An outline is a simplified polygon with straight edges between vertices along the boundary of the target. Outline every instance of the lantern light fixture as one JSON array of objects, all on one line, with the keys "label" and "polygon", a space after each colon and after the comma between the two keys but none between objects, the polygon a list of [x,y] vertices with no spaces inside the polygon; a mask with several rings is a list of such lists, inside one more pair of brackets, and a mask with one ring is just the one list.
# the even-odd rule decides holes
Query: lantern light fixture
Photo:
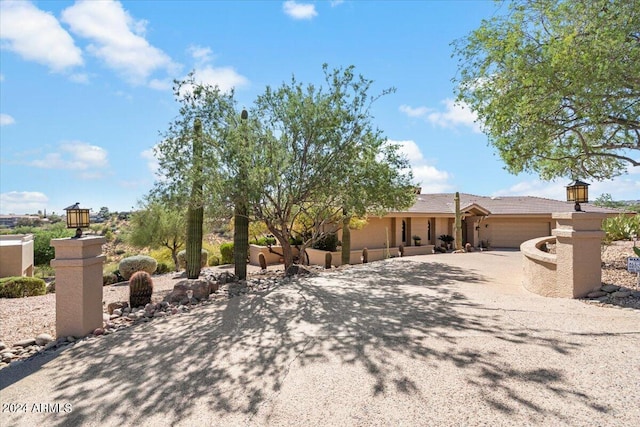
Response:
[{"label": "lantern light fixture", "polygon": [[567,202],[575,202],[574,208],[576,212],[582,211],[580,203],[588,203],[588,187],[590,184],[579,180],[575,180],[566,186],[567,198]]},{"label": "lantern light fixture", "polygon": [[90,221],[89,209],[84,209],[79,207],[79,202],[76,202],[75,204],[65,208],[66,214],[67,228],[76,228],[76,233],[75,238],[78,238],[82,236],[82,228],[86,228],[89,227]]}]

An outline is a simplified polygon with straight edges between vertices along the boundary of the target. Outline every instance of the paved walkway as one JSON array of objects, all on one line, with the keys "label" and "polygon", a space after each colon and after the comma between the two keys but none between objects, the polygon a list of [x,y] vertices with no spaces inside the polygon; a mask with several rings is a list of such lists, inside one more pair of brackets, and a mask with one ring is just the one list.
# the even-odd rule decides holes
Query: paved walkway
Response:
[{"label": "paved walkway", "polygon": [[[259,295],[250,295],[196,309],[189,314],[161,319],[98,339],[89,340],[52,355],[45,355],[0,371],[1,425],[100,426],[108,425],[335,426],[509,425],[640,426],[640,311],[592,306],[573,300],[551,299],[530,294],[521,287],[521,255],[516,252],[491,251],[482,253],[429,255],[374,263],[310,279],[295,280]],[[33,403],[44,404],[60,413],[33,414]],[[26,413],[8,413],[8,404],[26,404]]]}]

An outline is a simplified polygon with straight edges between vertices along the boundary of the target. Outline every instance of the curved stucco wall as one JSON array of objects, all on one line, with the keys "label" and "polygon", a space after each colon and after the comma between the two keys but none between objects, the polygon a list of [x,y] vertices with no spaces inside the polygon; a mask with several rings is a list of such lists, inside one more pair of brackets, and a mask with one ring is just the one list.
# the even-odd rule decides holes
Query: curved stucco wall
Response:
[{"label": "curved stucco wall", "polygon": [[526,289],[532,292],[543,296],[552,297],[574,297],[571,295],[564,295],[563,290],[558,287],[557,274],[557,258],[555,254],[551,254],[543,251],[539,248],[548,243],[556,243],[556,237],[551,236],[528,240],[521,244],[520,249],[523,256],[523,263],[524,277],[523,284]]}]

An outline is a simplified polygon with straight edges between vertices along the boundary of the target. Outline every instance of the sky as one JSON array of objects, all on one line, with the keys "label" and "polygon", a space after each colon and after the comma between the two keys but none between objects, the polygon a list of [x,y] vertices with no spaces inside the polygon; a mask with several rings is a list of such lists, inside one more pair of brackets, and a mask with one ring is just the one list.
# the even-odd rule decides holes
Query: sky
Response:
[{"label": "sky", "polygon": [[[172,82],[194,71],[197,80],[228,90],[234,87],[239,107],[249,106],[268,86],[277,87],[295,77],[299,82],[323,84],[322,63],[334,68],[354,65],[357,72],[374,81],[373,94],[395,86],[395,93],[380,98],[373,106],[374,123],[389,140],[399,143],[411,162],[414,175],[423,193],[462,192],[485,196],[529,195],[564,200],[568,179],[545,183],[531,174],[511,175],[479,129],[470,110],[454,103],[454,83],[457,67],[450,43],[480,26],[481,20],[505,12],[506,6],[487,1],[152,1],[4,1],[0,3],[0,214],[20,214],[42,212],[62,214],[65,207],[80,201],[80,206],[98,211],[103,205],[116,212],[136,209],[157,178],[153,148],[178,112],[178,104],[172,94]],[[591,183],[590,199],[607,192],[616,200],[640,199],[640,167],[613,181]]]}]

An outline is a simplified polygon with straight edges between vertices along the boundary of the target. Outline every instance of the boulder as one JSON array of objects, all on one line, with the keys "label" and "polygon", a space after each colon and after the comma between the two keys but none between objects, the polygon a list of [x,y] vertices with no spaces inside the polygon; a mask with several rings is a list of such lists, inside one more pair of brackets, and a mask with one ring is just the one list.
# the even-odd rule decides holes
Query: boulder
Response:
[{"label": "boulder", "polygon": [[179,282],[175,285],[173,291],[165,297],[164,301],[171,303],[174,302],[179,302],[188,297],[187,292],[189,290],[193,291],[192,298],[196,301],[200,301],[208,299],[210,293],[211,281],[202,279],[188,279]]},{"label": "boulder", "polygon": [[51,335],[44,333],[43,334],[39,334],[35,339],[36,344],[39,346],[44,346],[48,344],[53,341],[54,341],[54,339]]},{"label": "boulder", "polygon": [[115,303],[110,303],[107,308],[109,315],[114,314],[114,310],[118,309],[123,310],[123,309],[128,307],[128,302],[113,302]]}]

